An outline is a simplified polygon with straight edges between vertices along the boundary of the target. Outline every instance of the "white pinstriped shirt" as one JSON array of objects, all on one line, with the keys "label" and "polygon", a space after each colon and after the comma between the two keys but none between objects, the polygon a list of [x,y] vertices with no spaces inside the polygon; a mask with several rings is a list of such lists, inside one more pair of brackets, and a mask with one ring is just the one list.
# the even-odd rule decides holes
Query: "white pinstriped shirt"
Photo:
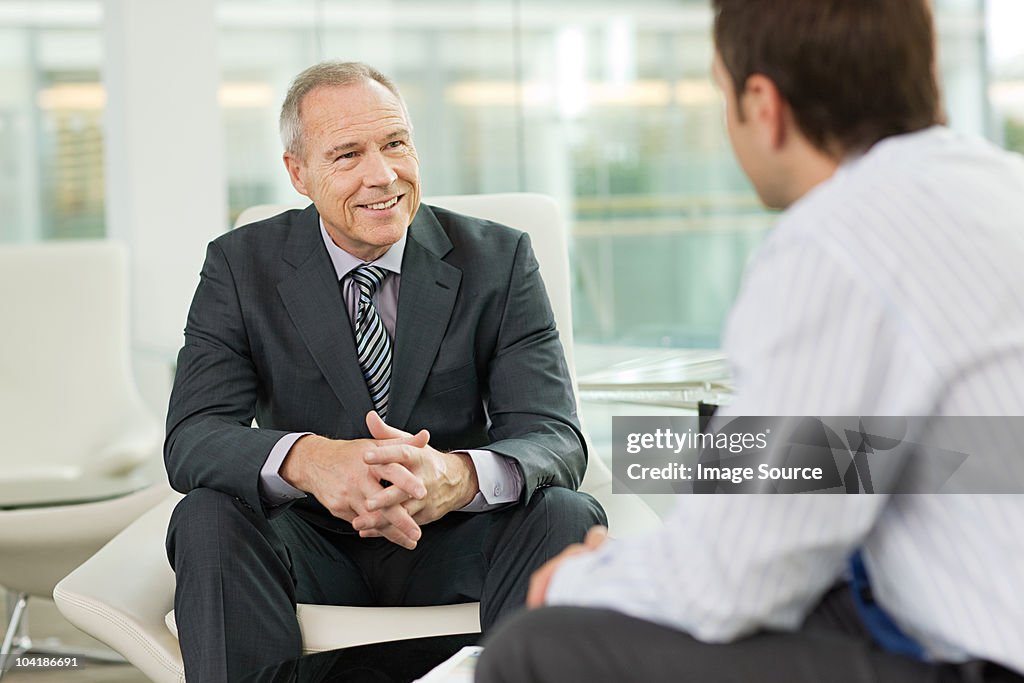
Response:
[{"label": "white pinstriped shirt", "polygon": [[[937,127],[882,141],[863,156],[849,161],[783,215],[749,268],[728,325],[725,346],[734,369],[738,395],[726,415],[1024,415],[1024,159]],[[763,628],[796,629],[825,590],[839,578],[853,549],[863,545],[876,599],[934,660],[984,658],[1024,671],[1024,495],[930,495],[684,496],[660,530],[649,537],[610,542],[598,552],[567,560],[550,583],[548,603],[607,607],[683,630],[708,642],[729,641]]]}]

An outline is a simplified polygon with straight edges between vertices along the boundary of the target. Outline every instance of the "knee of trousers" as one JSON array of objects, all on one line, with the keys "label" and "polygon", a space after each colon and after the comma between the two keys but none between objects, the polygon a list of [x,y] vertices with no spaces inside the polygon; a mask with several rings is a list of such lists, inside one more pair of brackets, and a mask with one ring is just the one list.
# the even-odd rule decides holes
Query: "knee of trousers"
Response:
[{"label": "knee of trousers", "polygon": [[476,670],[476,682],[481,683],[496,683],[549,680],[543,677],[550,672],[550,665],[558,658],[566,637],[571,637],[573,623],[566,623],[565,608],[556,608],[522,611],[508,619],[487,636],[482,643],[485,647]]},{"label": "knee of trousers", "polygon": [[199,488],[191,491],[178,503],[171,515],[167,537],[168,556],[173,567],[176,560],[188,556],[191,560],[209,553],[243,556],[255,540],[263,540],[258,528],[259,520],[255,519],[256,513],[251,512],[236,497],[208,488]]},{"label": "knee of trousers", "polygon": [[560,530],[572,536],[571,541],[580,541],[588,529],[595,524],[607,525],[607,518],[603,509],[596,499],[586,493],[560,487],[548,487],[535,492],[525,511],[531,523],[543,525],[548,533],[558,533]]}]

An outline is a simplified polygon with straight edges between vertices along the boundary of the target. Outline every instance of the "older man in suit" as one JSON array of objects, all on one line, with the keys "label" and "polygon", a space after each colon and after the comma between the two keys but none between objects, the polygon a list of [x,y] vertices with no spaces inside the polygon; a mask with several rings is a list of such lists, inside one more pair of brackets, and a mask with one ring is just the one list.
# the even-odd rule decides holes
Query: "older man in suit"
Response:
[{"label": "older man in suit", "polygon": [[576,491],[587,462],[567,368],[528,236],[512,229],[420,204],[419,167],[406,108],[395,86],[378,71],[359,63],[324,63],[307,69],[293,82],[280,115],[285,162],[292,184],[313,204],[234,231],[211,243],[188,320],[169,411],[165,457],[172,485],[187,495],[175,510],[168,534],[168,553],[178,581],[175,604],[187,677],[199,681],[233,680],[252,670],[300,654],[301,638],[294,610],[296,602],[353,605],[427,605],[480,600],[483,629],[523,603],[530,572],[605,516],[595,500]]}]

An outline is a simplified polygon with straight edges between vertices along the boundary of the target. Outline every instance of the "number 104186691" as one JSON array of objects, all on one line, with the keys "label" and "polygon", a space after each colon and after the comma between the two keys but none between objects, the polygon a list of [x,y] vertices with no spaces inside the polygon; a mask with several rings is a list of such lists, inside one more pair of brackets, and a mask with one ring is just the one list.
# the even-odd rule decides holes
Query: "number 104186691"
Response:
[{"label": "number 104186691", "polygon": [[70,668],[77,668],[79,665],[76,657],[36,656],[15,656],[11,668],[43,668],[47,669]]}]

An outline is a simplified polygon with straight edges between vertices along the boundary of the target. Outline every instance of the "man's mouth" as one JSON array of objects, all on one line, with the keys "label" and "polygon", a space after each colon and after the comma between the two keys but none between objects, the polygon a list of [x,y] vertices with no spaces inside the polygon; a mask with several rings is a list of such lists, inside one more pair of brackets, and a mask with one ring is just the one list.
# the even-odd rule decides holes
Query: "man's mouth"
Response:
[{"label": "man's mouth", "polygon": [[387,200],[381,202],[359,205],[364,208],[375,210],[386,210],[391,208],[397,204],[398,202],[404,195],[399,195]]}]

